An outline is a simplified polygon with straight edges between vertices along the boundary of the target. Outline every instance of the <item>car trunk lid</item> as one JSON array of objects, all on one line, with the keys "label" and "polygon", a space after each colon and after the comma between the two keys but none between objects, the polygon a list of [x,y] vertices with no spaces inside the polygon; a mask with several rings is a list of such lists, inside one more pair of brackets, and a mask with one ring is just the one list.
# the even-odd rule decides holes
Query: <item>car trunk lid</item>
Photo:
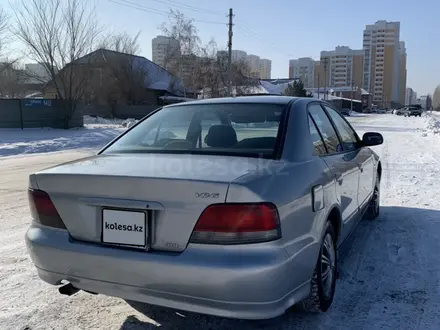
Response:
[{"label": "car trunk lid", "polygon": [[[102,244],[104,241],[123,244],[111,233],[110,226],[134,226],[142,224],[142,212],[147,217],[145,227],[147,247],[158,250],[183,251],[187,245],[193,229],[202,211],[210,204],[225,202],[230,182],[250,172],[258,169],[258,159],[238,157],[214,156],[142,154],[144,155],[105,155],[95,156],[71,162],[36,173],[32,179],[36,181],[37,188],[48,193],[71,236],[77,240]],[[140,239],[141,233],[126,234],[121,240]],[[121,211],[137,211],[141,213],[121,213]]]}]

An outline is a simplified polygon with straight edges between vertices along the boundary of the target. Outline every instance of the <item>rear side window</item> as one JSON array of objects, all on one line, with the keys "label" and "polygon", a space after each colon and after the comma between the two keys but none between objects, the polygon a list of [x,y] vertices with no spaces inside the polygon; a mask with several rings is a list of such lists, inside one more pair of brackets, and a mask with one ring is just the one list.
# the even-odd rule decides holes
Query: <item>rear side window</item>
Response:
[{"label": "rear side window", "polygon": [[335,110],[329,107],[324,105],[324,107],[334,123],[340,135],[341,141],[342,139],[343,149],[347,151],[352,151],[358,149],[360,146],[360,144],[355,131],[351,128],[344,118]]},{"label": "rear side window", "polygon": [[342,147],[339,140],[336,132],[328,117],[321,106],[318,104],[313,104],[308,107],[309,112],[315,123],[321,135],[324,140],[325,145],[329,153],[336,153],[342,151]]},{"label": "rear side window", "polygon": [[315,125],[311,116],[309,114],[309,129],[311,137],[312,142],[315,150],[318,155],[322,155],[327,154],[327,152],[323,141]]}]

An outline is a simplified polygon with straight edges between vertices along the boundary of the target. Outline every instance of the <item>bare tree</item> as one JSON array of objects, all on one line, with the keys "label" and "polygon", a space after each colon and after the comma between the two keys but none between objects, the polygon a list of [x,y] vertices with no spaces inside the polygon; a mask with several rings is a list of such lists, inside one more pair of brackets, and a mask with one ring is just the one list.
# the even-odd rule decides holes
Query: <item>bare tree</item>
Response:
[{"label": "bare tree", "polygon": [[140,51],[139,39],[141,32],[140,30],[135,36],[131,36],[131,35],[125,32],[118,33],[114,34],[108,34],[104,36],[98,44],[98,49],[105,49],[112,50],[117,52],[129,54],[134,55],[139,55]]},{"label": "bare tree", "polygon": [[5,12],[3,8],[0,8],[0,57],[3,57],[4,44],[7,38],[8,26],[9,17],[7,13]]},{"label": "bare tree", "polygon": [[[167,45],[165,51],[164,67],[171,73],[181,79],[186,87],[193,88],[192,79],[192,75],[196,67],[196,62],[201,50],[201,40],[198,35],[198,31],[194,23],[194,20],[187,18],[183,13],[171,9],[169,13],[169,20],[161,24],[159,28],[164,35],[170,38],[170,41]],[[171,85],[177,85],[177,81],[173,80]],[[173,90],[176,86],[171,86]]]},{"label": "bare tree", "polygon": [[27,92],[22,68],[19,67],[17,62],[2,62],[0,65],[0,98],[8,99],[15,98],[20,98],[24,97]]},{"label": "bare tree", "polygon": [[0,7],[0,68],[0,84],[6,85],[8,80],[10,81],[11,72],[13,71],[14,67],[17,63],[19,59],[15,58],[11,59],[8,53],[8,45],[11,41],[11,36],[9,32],[9,26],[10,18],[8,14],[4,9]]},{"label": "bare tree", "polygon": [[[203,97],[223,97],[227,96],[228,75],[228,67],[227,54],[221,51],[218,51],[217,44],[212,39],[208,44],[201,48],[201,57],[202,61],[198,63],[199,69],[196,73],[193,78],[199,82],[195,85],[199,88],[207,91]],[[249,78],[249,74],[250,70],[249,65],[245,60],[241,61],[236,61],[232,63],[231,72],[232,72],[231,79],[232,79],[231,83],[234,88],[236,95],[252,94],[254,89],[260,82],[256,79]]]},{"label": "bare tree", "polygon": [[[160,26],[162,33],[166,36],[176,41],[179,47],[175,47],[175,43],[170,42],[165,50],[165,68],[183,81],[185,89],[198,90],[202,89],[209,90],[209,97],[217,97],[226,96],[227,86],[227,58],[221,56],[217,44],[214,40],[210,40],[207,44],[202,44],[194,20],[186,18],[183,14],[178,11],[170,10],[168,21]],[[248,64],[244,61],[239,61],[232,64],[232,84],[235,88],[238,94],[242,94],[251,93],[253,86],[259,84],[257,80],[248,78],[250,70]],[[174,80],[175,85],[178,80]]]},{"label": "bare tree", "polygon": [[112,109],[112,114],[114,117],[117,103],[119,100],[129,105],[137,104],[144,100],[147,84],[152,82],[148,70],[143,59],[137,55],[140,50],[139,41],[140,31],[134,37],[124,32],[113,35],[107,35],[99,45],[99,48],[109,51],[116,52],[105,55],[105,68],[108,80],[101,91]]},{"label": "bare tree", "polygon": [[21,0],[20,5],[13,9],[16,17],[16,24],[13,28],[14,34],[24,45],[28,57],[41,64],[46,70],[50,79],[45,88],[53,91],[57,98],[64,100],[64,127],[68,129],[69,123],[77,108],[78,103],[85,95],[89,78],[93,73],[91,61],[92,57],[84,57],[94,49],[100,30],[94,11],[87,8],[89,4],[87,0]]}]

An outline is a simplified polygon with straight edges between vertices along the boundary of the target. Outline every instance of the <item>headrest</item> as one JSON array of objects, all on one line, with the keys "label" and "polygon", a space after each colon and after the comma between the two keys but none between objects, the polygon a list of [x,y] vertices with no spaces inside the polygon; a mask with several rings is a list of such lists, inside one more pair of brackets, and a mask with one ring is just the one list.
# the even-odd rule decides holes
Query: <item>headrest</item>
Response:
[{"label": "headrest", "polygon": [[228,125],[219,124],[221,125],[212,125],[209,129],[208,133],[205,138],[205,143],[210,147],[223,148],[234,147],[237,143],[237,136],[235,131],[233,127]]}]

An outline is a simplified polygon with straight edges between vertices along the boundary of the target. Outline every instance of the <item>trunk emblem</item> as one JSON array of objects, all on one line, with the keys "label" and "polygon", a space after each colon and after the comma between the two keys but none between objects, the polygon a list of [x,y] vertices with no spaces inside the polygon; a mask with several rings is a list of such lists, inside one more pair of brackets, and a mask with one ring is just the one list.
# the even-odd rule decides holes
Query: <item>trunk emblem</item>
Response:
[{"label": "trunk emblem", "polygon": [[220,194],[218,193],[214,193],[202,192],[200,193],[196,192],[195,194],[196,198],[200,198],[204,199],[208,198],[212,198],[214,199],[219,198]]}]

